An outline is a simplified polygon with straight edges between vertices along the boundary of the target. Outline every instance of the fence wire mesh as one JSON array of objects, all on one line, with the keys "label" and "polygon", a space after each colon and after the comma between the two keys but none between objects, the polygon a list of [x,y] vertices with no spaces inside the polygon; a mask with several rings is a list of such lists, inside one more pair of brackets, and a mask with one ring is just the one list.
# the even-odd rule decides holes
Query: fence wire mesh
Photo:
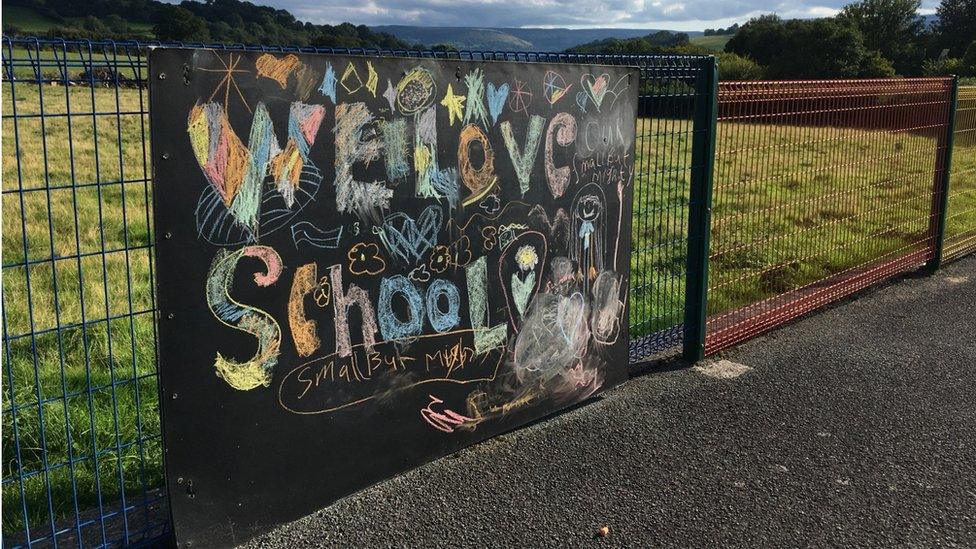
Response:
[{"label": "fence wire mesh", "polygon": [[947,260],[958,258],[965,254],[976,251],[976,86],[959,87],[958,92],[953,142],[953,148],[946,219],[944,253]]},{"label": "fence wire mesh", "polygon": [[947,125],[953,79],[891,79],[885,80],[720,83],[711,236],[706,352],[712,353],[895,274],[918,267],[934,256]]},{"label": "fence wire mesh", "polygon": [[[7,546],[117,546],[157,540],[168,533],[155,357],[151,191],[145,53],[152,44],[3,38],[3,235],[3,397],[3,544]],[[680,345],[683,304],[693,108],[701,71],[709,57],[568,55],[551,53],[390,51],[207,45],[212,48],[280,52],[311,52],[561,63],[624,64],[642,68],[635,181],[633,272],[630,296],[631,361],[636,361]]]}]

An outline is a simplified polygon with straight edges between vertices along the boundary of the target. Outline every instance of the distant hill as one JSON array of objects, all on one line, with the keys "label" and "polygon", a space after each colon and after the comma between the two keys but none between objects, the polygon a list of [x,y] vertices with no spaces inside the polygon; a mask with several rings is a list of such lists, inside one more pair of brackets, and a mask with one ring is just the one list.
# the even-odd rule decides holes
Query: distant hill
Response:
[{"label": "distant hill", "polygon": [[347,23],[336,25],[317,25],[298,20],[288,11],[237,0],[182,1],[179,5],[155,0],[3,0],[3,30],[5,34],[98,39],[155,39],[167,41],[187,41],[336,47],[345,48],[385,48],[402,49],[416,47],[388,34],[374,32],[366,26]]},{"label": "distant hill", "polygon": [[[396,25],[371,26],[374,31],[392,34],[405,42],[431,45],[438,44],[449,44],[459,49],[486,50],[559,52],[578,45],[613,38],[624,39],[641,37],[664,29],[631,29],[599,28],[577,29],[555,28],[429,27]],[[699,36],[702,32],[686,32],[690,36]]]}]

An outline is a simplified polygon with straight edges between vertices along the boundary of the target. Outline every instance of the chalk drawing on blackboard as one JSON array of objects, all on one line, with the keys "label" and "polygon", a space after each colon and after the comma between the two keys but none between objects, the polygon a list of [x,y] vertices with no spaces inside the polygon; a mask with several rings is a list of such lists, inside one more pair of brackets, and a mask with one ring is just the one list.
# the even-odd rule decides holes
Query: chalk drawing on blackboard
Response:
[{"label": "chalk drawing on blackboard", "polygon": [[483,126],[488,127],[487,123],[488,113],[485,106],[483,94],[484,94],[484,71],[479,68],[476,68],[468,73],[464,79],[467,90],[467,102],[465,106],[464,123],[478,122]]},{"label": "chalk drawing on blackboard", "polygon": [[576,97],[576,105],[580,108],[581,112],[585,114],[587,112],[586,109],[589,97],[587,91],[583,90],[577,92]]},{"label": "chalk drawing on blackboard", "polygon": [[[464,343],[472,336],[472,329],[458,329],[443,333],[423,334],[414,338],[414,343],[429,349],[419,361],[398,353],[397,341],[366,341],[329,355],[318,357],[301,364],[284,374],[278,388],[278,404],[286,411],[300,415],[322,415],[350,409],[388,396],[382,389],[383,374],[396,373],[408,381],[394,386],[393,391],[403,391],[414,387],[437,384],[482,386],[496,381],[500,375],[506,354],[496,347],[481,353]],[[465,425],[473,430],[479,421],[473,420]],[[337,391],[340,386],[346,390]]]},{"label": "chalk drawing on blackboard", "polygon": [[255,65],[257,76],[267,78],[273,80],[278,83],[281,89],[286,89],[289,77],[293,71],[302,65],[299,59],[295,54],[289,54],[283,57],[279,58],[271,54],[263,54],[256,60]]},{"label": "chalk drawing on blackboard", "polygon": [[[474,419],[461,414],[449,409],[440,407],[445,401],[429,394],[430,402],[426,407],[421,410],[421,415],[425,421],[437,430],[447,433],[452,433],[457,428],[474,421]],[[436,411],[435,406],[438,408]]]},{"label": "chalk drawing on blackboard", "polygon": [[339,80],[339,83],[348,94],[353,94],[363,88],[364,84],[356,68],[352,62],[349,62]]},{"label": "chalk drawing on blackboard", "polygon": [[570,183],[571,171],[569,166],[556,167],[554,157],[556,151],[554,144],[564,148],[573,144],[577,137],[577,123],[575,118],[568,113],[562,112],[555,115],[550,123],[546,132],[544,158],[546,179],[553,198],[559,198],[564,194]]},{"label": "chalk drawing on blackboard", "polygon": [[593,296],[593,313],[591,317],[591,331],[595,340],[605,345],[611,345],[616,342],[621,330],[622,318],[627,289],[623,287],[621,278],[612,271],[603,271],[597,277],[593,284],[592,292]]},{"label": "chalk drawing on blackboard", "polygon": [[577,193],[574,199],[572,208],[573,228],[572,234],[578,238],[571,250],[570,259],[577,263],[579,275],[583,283],[583,290],[589,291],[590,286],[599,273],[603,271],[604,249],[606,240],[605,211],[606,199],[602,189],[594,183],[590,183],[581,188]]},{"label": "chalk drawing on blackboard", "polygon": [[327,62],[324,76],[319,90],[324,96],[329,98],[334,105],[336,102],[337,91],[336,93],[337,80],[334,68],[332,64]]},{"label": "chalk drawing on blackboard", "polygon": [[544,96],[549,104],[553,105],[565,96],[572,89],[572,84],[567,85],[563,76],[552,70],[548,70],[543,77],[543,82]]},{"label": "chalk drawing on blackboard", "polygon": [[348,265],[349,272],[356,275],[378,275],[385,271],[386,265],[385,261],[380,254],[378,245],[374,243],[365,243],[361,242],[353,245],[347,253]]},{"label": "chalk drawing on blackboard", "polygon": [[425,110],[433,104],[437,88],[432,75],[429,70],[422,67],[414,67],[398,82],[396,90],[396,102],[398,110],[404,114],[413,114]]},{"label": "chalk drawing on blackboard", "polygon": [[322,174],[310,159],[309,152],[316,139],[324,114],[324,107],[296,102],[291,104],[289,112],[288,139],[284,148],[280,148],[272,121],[264,104],[259,102],[254,113],[247,147],[243,144],[231,126],[224,106],[217,102],[194,106],[189,115],[187,129],[196,161],[210,185],[202,191],[195,213],[198,235],[209,242],[219,245],[236,245],[255,242],[260,234],[270,234],[283,226],[314,199],[322,180]]},{"label": "chalk drawing on blackboard", "polygon": [[380,139],[364,139],[365,129],[375,120],[364,103],[340,103],[335,110],[335,147],[336,151],[335,170],[336,205],[340,213],[353,213],[365,221],[377,221],[382,211],[389,209],[390,201],[393,195],[393,190],[380,181],[359,181],[354,178],[353,166],[358,163],[369,163],[379,159],[382,146]]},{"label": "chalk drawing on blackboard", "polygon": [[527,82],[519,79],[515,78],[514,86],[511,92],[511,96],[509,102],[509,108],[514,112],[521,112],[527,114],[533,98],[533,94]]},{"label": "chalk drawing on blackboard", "polygon": [[208,102],[213,102],[223,88],[224,102],[223,104],[229,108],[231,96],[231,88],[235,91],[234,99],[239,99],[248,112],[252,112],[250,107],[235,79],[235,74],[244,74],[249,73],[249,71],[237,68],[243,59],[243,55],[230,53],[227,62],[216,52],[211,50],[211,52],[221,65],[223,69],[216,69],[201,67],[195,67],[195,69],[204,72],[211,72],[223,75],[222,79],[218,83],[214,88],[208,99]]},{"label": "chalk drawing on blackboard", "polygon": [[[462,205],[467,206],[478,202],[494,188],[497,182],[494,166],[494,152],[487,135],[478,125],[468,124],[461,129],[458,148],[459,171],[462,182],[470,192],[469,196],[462,200]],[[475,147],[481,153],[481,165],[476,167],[472,159]]]},{"label": "chalk drawing on blackboard", "polygon": [[[626,68],[343,56],[312,56],[298,52],[226,54],[155,51],[153,70],[176,74],[185,65],[210,72],[187,82],[153,79],[154,147],[193,149],[160,165],[154,186],[157,223],[174,236],[157,242],[161,309],[180,311],[186,322],[160,324],[161,381],[166,390],[180,390],[180,401],[166,400],[167,439],[172,448],[168,474],[177,478],[190,472],[203,487],[195,503],[207,503],[206,517],[175,494],[173,505],[179,539],[209,546],[227,542],[226,525],[250,525],[244,537],[384,477],[574,403],[625,378],[627,298],[634,153],[632,119],[636,98]],[[212,444],[224,449],[233,470],[248,470],[247,456],[258,456],[279,474],[230,479],[180,444]],[[266,508],[238,507],[233,486],[246,484]],[[206,437],[187,418],[203,411],[213,420]],[[300,474],[319,465],[337,473],[327,479]],[[371,470],[354,472],[361,461]]]},{"label": "chalk drawing on blackboard", "polygon": [[414,263],[420,260],[437,243],[437,236],[441,229],[443,221],[443,213],[440,207],[433,205],[429,205],[416,220],[405,212],[395,212],[385,217],[382,226],[376,231],[381,241],[392,257],[404,263]]},{"label": "chalk drawing on blackboard", "polygon": [[466,95],[461,95],[455,94],[451,83],[448,83],[447,89],[443,98],[440,102],[447,110],[449,119],[449,123],[453,126],[456,120],[461,122],[464,117],[462,114],[463,106],[466,99]]},{"label": "chalk drawing on blackboard", "polygon": [[395,111],[395,102],[397,97],[397,93],[390,79],[387,79],[387,86],[385,90],[382,95],[387,101],[390,107],[391,112]]},{"label": "chalk drawing on blackboard", "polygon": [[366,89],[370,92],[373,97],[375,97],[379,80],[378,74],[374,68],[371,61],[366,61],[367,69],[367,80],[365,84]]},{"label": "chalk drawing on blackboard", "polygon": [[500,127],[502,136],[510,157],[523,197],[530,187],[530,175],[534,165],[539,143],[545,123],[545,118],[538,115],[531,115],[525,137],[524,143],[520,149],[514,135],[511,123],[507,121],[502,122]]},{"label": "chalk drawing on blackboard", "polygon": [[341,226],[330,230],[323,230],[317,227],[309,221],[301,221],[291,226],[292,238],[296,248],[299,248],[299,244],[303,242],[320,249],[337,249],[341,240],[343,229]]},{"label": "chalk drawing on blackboard", "polygon": [[492,193],[485,197],[485,198],[479,205],[482,210],[488,215],[492,215],[498,212],[501,207],[501,203],[497,193]]},{"label": "chalk drawing on blackboard", "polygon": [[510,90],[510,85],[507,83],[503,83],[497,86],[490,82],[487,85],[487,95],[488,107],[492,120],[493,125],[497,122],[498,118],[501,113],[504,106]]},{"label": "chalk drawing on blackboard", "polygon": [[612,98],[608,104],[608,108],[612,108],[620,94],[629,87],[630,79],[628,75],[621,76],[612,85],[610,75],[606,73],[595,75],[587,73],[581,76],[580,84],[589,100],[593,103],[598,111],[600,111],[606,97]]},{"label": "chalk drawing on blackboard", "polygon": [[580,81],[583,88],[588,94],[590,99],[593,103],[598,111],[599,111],[605,96],[609,90],[610,85],[609,81],[611,77],[606,73],[598,75],[588,74],[582,75]]},{"label": "chalk drawing on blackboard", "polygon": [[538,272],[538,267],[546,263],[548,247],[545,236],[538,232],[526,230],[505,245],[501,253],[498,274],[506,300],[509,316],[511,333],[517,333],[531,296],[538,293],[543,279]]},{"label": "chalk drawing on blackboard", "polygon": [[418,282],[428,282],[431,278],[431,274],[428,269],[426,264],[422,264],[412,269],[408,274],[408,278],[413,281]]},{"label": "chalk drawing on blackboard", "polygon": [[[308,357],[322,345],[317,333],[318,324],[315,320],[306,318],[304,299],[306,295],[314,293],[314,297],[317,306],[321,307],[328,303],[330,297],[318,280],[317,265],[313,262],[302,265],[296,269],[289,295],[287,310],[289,328],[292,335],[292,340],[299,356]],[[327,279],[323,277],[323,281],[328,284]]]},{"label": "chalk drawing on blackboard", "polygon": [[281,258],[273,248],[262,246],[248,246],[232,252],[222,249],[218,251],[208,274],[206,286],[207,304],[211,312],[221,323],[257,337],[258,346],[256,354],[247,361],[239,361],[217,352],[214,364],[217,375],[233,388],[244,391],[263,386],[270,386],[274,368],[277,363],[281,340],[281,330],[276,320],[264,310],[237,302],[231,295],[234,271],[241,257],[253,257],[261,260],[266,266],[266,273],[254,273],[254,281],[259,286],[266,287],[276,282],[282,270]]},{"label": "chalk drawing on blackboard", "polygon": [[434,246],[430,256],[428,264],[431,271],[438,274],[443,273],[453,264],[453,255],[449,247],[441,244]]}]

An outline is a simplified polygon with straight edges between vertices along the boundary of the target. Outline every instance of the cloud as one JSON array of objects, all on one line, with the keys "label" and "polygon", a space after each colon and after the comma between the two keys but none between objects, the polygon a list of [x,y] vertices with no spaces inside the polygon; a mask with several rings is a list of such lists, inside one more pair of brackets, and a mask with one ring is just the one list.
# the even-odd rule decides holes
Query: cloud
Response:
[{"label": "cloud", "polygon": [[[300,0],[266,0],[259,3],[289,10],[299,19],[322,24],[332,24],[349,21],[355,24],[378,25],[388,24],[434,26],[521,27],[602,27],[667,28],[679,30],[701,30],[707,26],[724,26],[733,22],[743,22],[761,13],[776,13],[785,18],[807,18],[833,15],[852,0],[525,0],[518,2],[503,0],[336,0],[317,5]],[[939,3],[935,0],[923,0],[921,13],[931,12]]]}]

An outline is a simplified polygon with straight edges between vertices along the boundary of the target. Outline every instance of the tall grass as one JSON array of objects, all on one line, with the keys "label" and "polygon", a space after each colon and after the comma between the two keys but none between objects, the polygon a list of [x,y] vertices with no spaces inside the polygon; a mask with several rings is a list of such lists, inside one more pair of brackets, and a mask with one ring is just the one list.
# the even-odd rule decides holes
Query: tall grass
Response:
[{"label": "tall grass", "polygon": [[708,305],[708,314],[717,314],[757,302],[886,258],[893,259],[917,249],[926,240],[930,222],[937,146],[935,138],[914,133],[844,127],[805,127],[792,125],[719,123],[717,132]]},{"label": "tall grass", "polygon": [[3,533],[19,532],[29,523],[34,531],[81,512],[125,498],[130,505],[148,489],[162,484],[160,429],[156,384],[151,259],[151,207],[147,167],[145,99],[139,90],[26,85],[3,82],[2,210],[4,367],[3,380]]},{"label": "tall grass", "polygon": [[960,88],[957,107],[951,177],[949,187],[949,204],[946,221],[946,238],[945,249],[947,256],[956,256],[976,249],[976,86]]}]

